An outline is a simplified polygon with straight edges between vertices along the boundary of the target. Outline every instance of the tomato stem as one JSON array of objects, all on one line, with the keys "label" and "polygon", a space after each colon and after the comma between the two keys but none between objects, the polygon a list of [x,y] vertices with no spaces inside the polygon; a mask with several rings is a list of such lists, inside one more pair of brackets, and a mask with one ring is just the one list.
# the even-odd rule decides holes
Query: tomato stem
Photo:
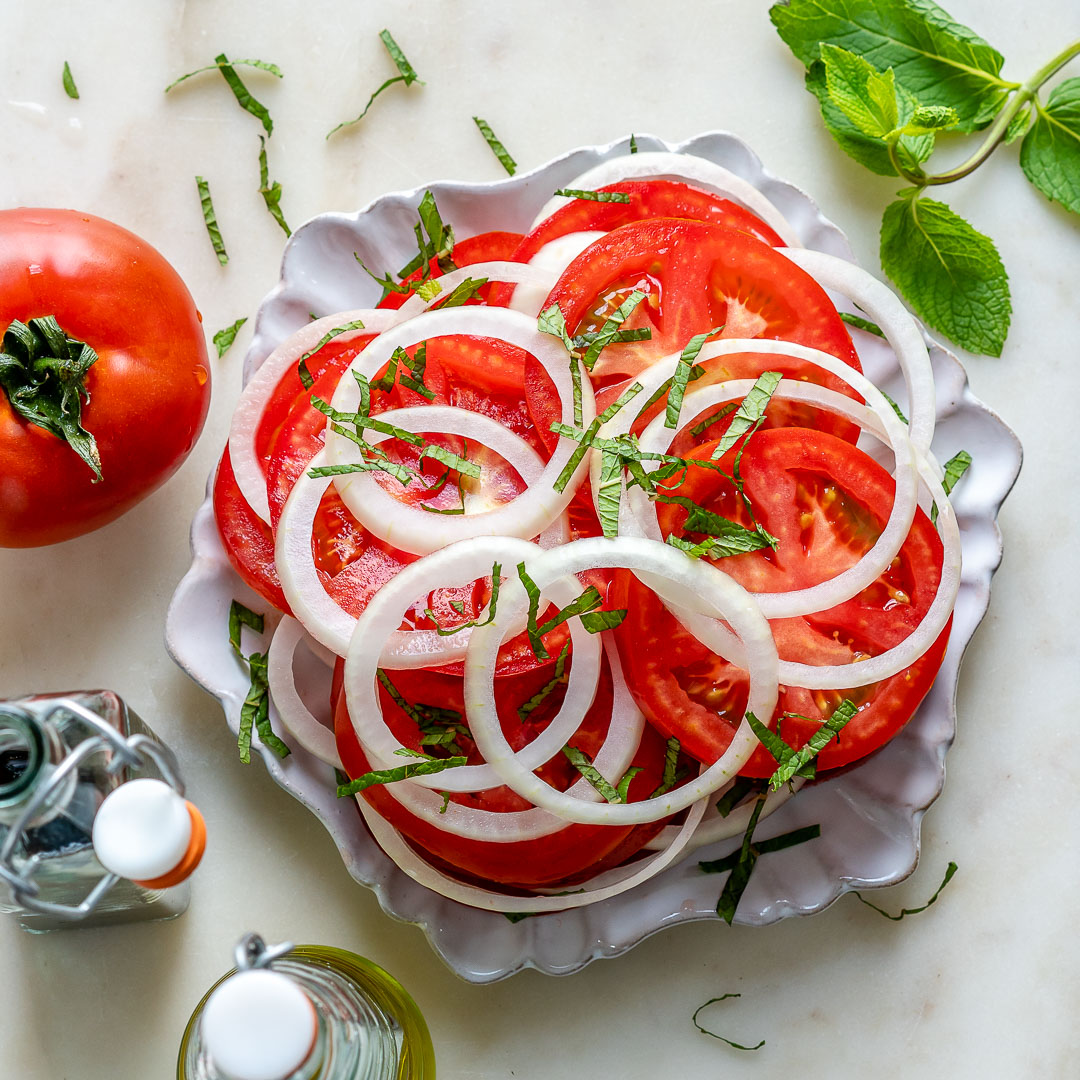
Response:
[{"label": "tomato stem", "polygon": [[93,470],[95,483],[102,479],[100,456],[94,436],[84,429],[81,422],[82,403],[91,397],[84,383],[89,370],[98,359],[97,353],[88,344],[68,336],[52,315],[29,319],[28,325],[15,318],[4,332],[0,354],[0,383],[13,410],[27,421],[41,427],[67,442],[71,448]]}]

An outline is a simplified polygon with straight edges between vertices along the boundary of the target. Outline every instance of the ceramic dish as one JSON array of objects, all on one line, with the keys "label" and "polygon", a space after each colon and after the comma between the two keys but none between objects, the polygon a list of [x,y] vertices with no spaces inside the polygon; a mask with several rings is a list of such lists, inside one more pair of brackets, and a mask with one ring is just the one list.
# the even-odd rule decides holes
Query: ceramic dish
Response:
[{"label": "ceramic dish", "polygon": [[[912,721],[882,750],[839,776],[807,787],[763,823],[755,836],[763,839],[807,824],[821,824],[821,838],[760,860],[735,916],[738,923],[761,926],[791,915],[815,914],[850,889],[892,885],[911,873],[918,860],[921,818],[944,784],[944,759],[955,733],[955,699],[960,659],[988,605],[990,581],[1003,552],[995,515],[1018,474],[1022,451],[1013,433],[971,393],[957,358],[928,339],[936,382],[938,424],[932,450],[941,462],[963,447],[975,462],[953,497],[962,532],[963,574],[948,651],[935,684]],[[285,761],[262,749],[263,761],[274,779],[320,819],[333,837],[352,877],[373,889],[386,913],[421,926],[436,952],[462,977],[473,982],[495,981],[528,966],[550,974],[570,974],[596,958],[617,956],[666,925],[713,918],[721,881],[698,871],[698,858],[718,858],[737,846],[735,839],[700,849],[669,870],[627,893],[589,907],[511,922],[501,914],[469,908],[429,891],[404,874],[376,845],[363,825],[352,800],[336,799],[332,770],[297,747]],[[402,265],[415,250],[412,228],[417,202],[427,187],[460,238],[491,229],[524,231],[552,192],[597,163],[628,150],[626,139],[609,145],[578,149],[527,174],[491,183],[440,182],[384,196],[359,212],[320,214],[294,233],[285,250],[279,283],[261,305],[244,367],[245,382],[280,341],[317,315],[373,305],[379,290],[354,261],[354,251],[369,265]],[[193,564],[173,597],[168,616],[167,645],[176,662],[221,702],[229,729],[236,733],[248,679],[227,645],[227,612],[233,597],[266,610],[234,573],[219,540],[209,496],[195,516],[192,533]],[[705,157],[748,180],[781,210],[806,246],[853,260],[846,238],[802,191],[770,175],[743,141],[727,133],[708,133],[676,146],[638,135],[641,150],[667,150]],[[876,337],[856,332],[865,373],[904,406],[904,386],[891,351]],[[329,670],[309,656],[300,688],[314,708],[328,697]]]}]

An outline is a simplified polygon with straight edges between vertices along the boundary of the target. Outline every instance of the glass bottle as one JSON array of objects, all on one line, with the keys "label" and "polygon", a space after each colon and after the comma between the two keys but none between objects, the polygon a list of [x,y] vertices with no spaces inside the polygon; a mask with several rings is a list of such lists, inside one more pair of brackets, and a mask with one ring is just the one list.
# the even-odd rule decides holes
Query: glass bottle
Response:
[{"label": "glass bottle", "polygon": [[184,788],[171,752],[157,741],[142,720],[111,690],[33,696],[0,702],[0,878],[10,889],[0,888],[0,912],[14,914],[23,928],[35,933],[71,927],[171,918],[183,913],[189,902],[187,876],[198,863],[205,841],[205,827],[197,810],[182,799]]},{"label": "glass bottle", "polygon": [[236,966],[210,989],[193,1013],[181,1042],[176,1080],[435,1080],[435,1059],[428,1028],[416,1004],[398,982],[376,964],[347,951],[329,947],[286,944],[268,947],[258,935],[249,934],[235,947]]}]

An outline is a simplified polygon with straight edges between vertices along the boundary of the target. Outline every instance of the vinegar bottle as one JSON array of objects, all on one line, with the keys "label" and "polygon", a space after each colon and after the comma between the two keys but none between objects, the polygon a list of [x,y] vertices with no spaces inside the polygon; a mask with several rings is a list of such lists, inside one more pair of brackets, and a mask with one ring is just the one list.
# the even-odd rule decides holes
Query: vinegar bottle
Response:
[{"label": "vinegar bottle", "polygon": [[0,912],[14,914],[22,927],[34,933],[63,928],[176,917],[187,908],[189,897],[187,877],[199,862],[205,843],[205,825],[197,810],[183,799],[184,787],[173,756],[116,694],[106,690],[29,697],[0,702],[0,884]]},{"label": "vinegar bottle", "polygon": [[183,1037],[176,1071],[179,1080],[435,1080],[435,1060],[427,1027],[414,1001],[396,981],[374,963],[347,951],[326,947],[281,945],[268,947],[258,935],[249,934],[236,946],[236,968],[219,980],[197,1006]]}]

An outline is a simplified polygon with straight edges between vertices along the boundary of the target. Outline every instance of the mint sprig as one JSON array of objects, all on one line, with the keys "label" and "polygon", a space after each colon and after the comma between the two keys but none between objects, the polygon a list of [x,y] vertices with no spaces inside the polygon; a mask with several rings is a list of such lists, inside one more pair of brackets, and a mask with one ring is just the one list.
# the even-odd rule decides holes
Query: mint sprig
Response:
[{"label": "mint sprig", "polygon": [[[876,174],[901,177],[910,184],[885,211],[881,235],[882,267],[924,321],[970,351],[1000,356],[1012,317],[1008,276],[992,241],[943,203],[923,198],[926,189],[965,178],[987,159],[997,146],[1024,137],[1019,160],[1029,180],[1051,199],[1080,214],[1080,79],[1070,79],[1055,88],[1045,106],[1038,98],[1039,88],[1080,52],[1080,40],[1071,44],[1022,84],[1001,78],[1003,55],[929,0],[792,0],[774,5],[769,14],[782,39],[807,67],[806,86],[819,100],[825,125],[845,153]],[[924,169],[940,134],[973,132],[988,128],[980,146],[961,164],[937,175]]]}]

